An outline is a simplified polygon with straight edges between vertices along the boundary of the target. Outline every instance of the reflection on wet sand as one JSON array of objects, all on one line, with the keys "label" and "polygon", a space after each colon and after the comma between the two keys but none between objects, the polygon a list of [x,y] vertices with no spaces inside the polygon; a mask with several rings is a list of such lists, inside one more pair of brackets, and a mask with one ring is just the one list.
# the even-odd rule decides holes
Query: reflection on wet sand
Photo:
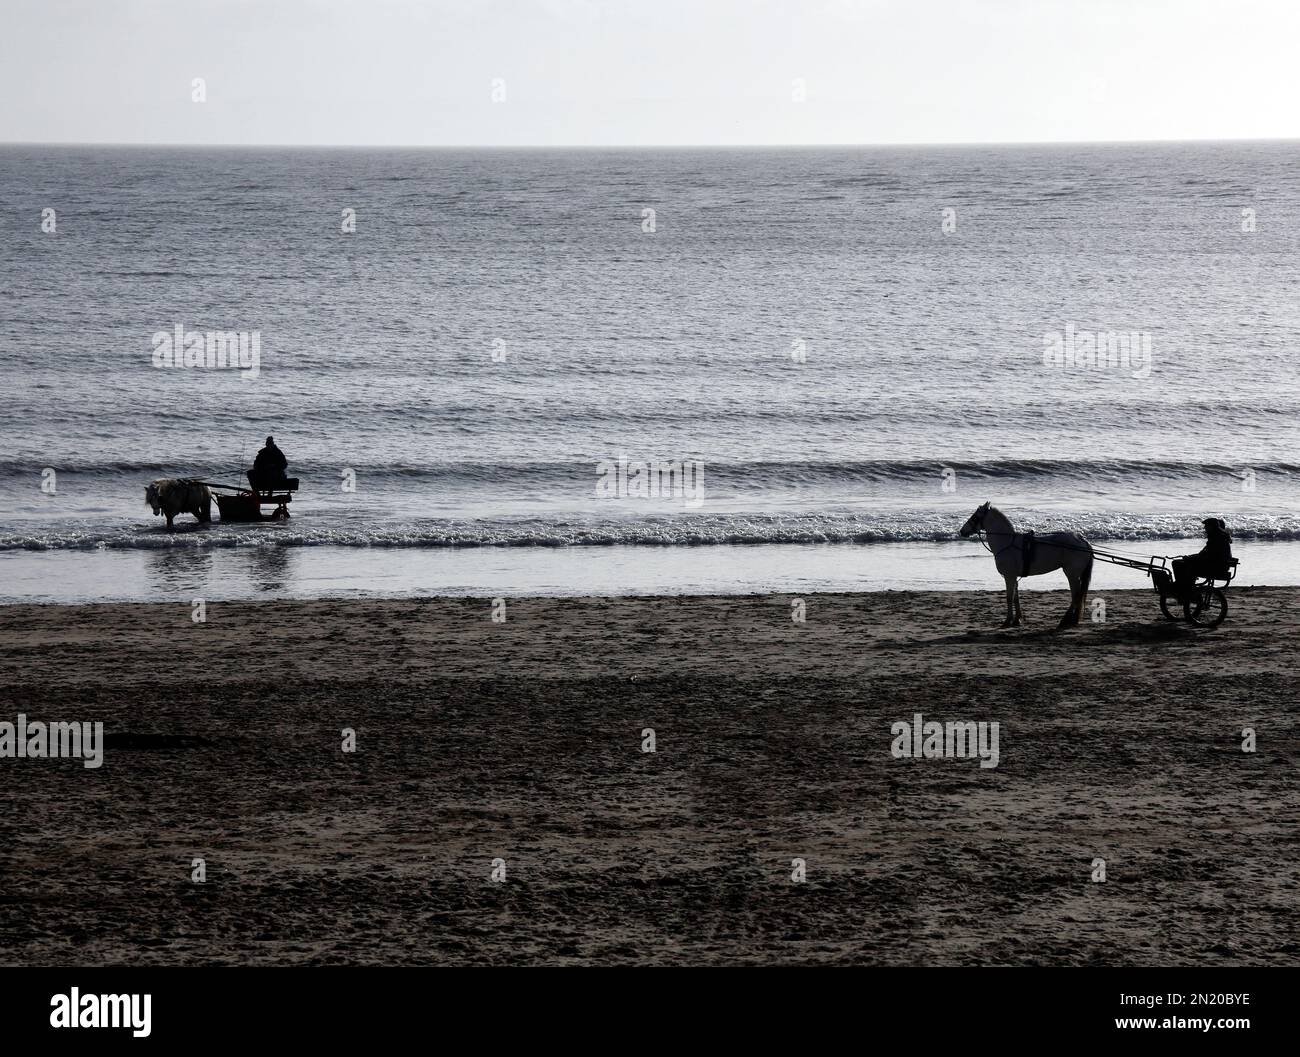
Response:
[{"label": "reflection on wet sand", "polygon": [[254,591],[262,593],[283,591],[292,578],[295,561],[292,548],[270,545],[255,547],[248,552],[249,559],[248,576]]},{"label": "reflection on wet sand", "polygon": [[146,569],[149,582],[155,591],[162,594],[177,592],[203,593],[212,579],[212,556],[210,552],[187,547],[153,549],[147,552]]}]

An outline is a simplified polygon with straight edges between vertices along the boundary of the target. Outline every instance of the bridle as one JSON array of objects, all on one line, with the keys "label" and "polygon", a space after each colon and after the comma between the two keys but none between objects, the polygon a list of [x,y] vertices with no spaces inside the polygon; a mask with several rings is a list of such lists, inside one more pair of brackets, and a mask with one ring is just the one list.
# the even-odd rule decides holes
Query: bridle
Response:
[{"label": "bridle", "polygon": [[996,558],[1009,549],[1023,550],[1023,547],[1015,542],[1016,533],[1010,533],[1011,541],[995,552],[987,539],[983,521],[987,508],[981,508],[973,517],[978,516],[977,526],[972,532],[979,540],[986,550]]}]

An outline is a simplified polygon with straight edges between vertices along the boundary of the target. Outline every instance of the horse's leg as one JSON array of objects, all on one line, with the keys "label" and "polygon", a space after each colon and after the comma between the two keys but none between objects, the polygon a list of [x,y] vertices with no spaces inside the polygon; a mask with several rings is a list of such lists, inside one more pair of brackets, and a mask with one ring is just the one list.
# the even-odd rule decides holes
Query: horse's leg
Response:
[{"label": "horse's leg", "polygon": [[1062,617],[1057,630],[1061,630],[1078,625],[1082,601],[1081,578],[1078,573],[1068,568],[1063,568],[1069,584],[1071,593],[1070,606]]},{"label": "horse's leg", "polygon": [[1003,575],[1006,588],[1006,616],[1001,628],[1008,628],[1013,626],[1019,622],[1015,617],[1016,608],[1018,604],[1017,593],[1017,578],[1013,575]]},{"label": "horse's leg", "polygon": [[1090,549],[1084,559],[1083,567],[1076,572],[1070,586],[1072,596],[1074,592],[1074,585],[1078,584],[1079,596],[1074,598],[1074,623],[1078,624],[1083,618],[1083,607],[1088,605],[1088,589],[1092,584],[1092,552]]},{"label": "horse's leg", "polygon": [[169,531],[173,531],[173,520],[175,515],[170,512],[166,513],[167,522],[167,526]]},{"label": "horse's leg", "polygon": [[1021,605],[1019,589],[1019,580],[1015,580],[1015,592],[1014,597],[1015,603],[1014,626],[1021,626],[1022,620]]}]

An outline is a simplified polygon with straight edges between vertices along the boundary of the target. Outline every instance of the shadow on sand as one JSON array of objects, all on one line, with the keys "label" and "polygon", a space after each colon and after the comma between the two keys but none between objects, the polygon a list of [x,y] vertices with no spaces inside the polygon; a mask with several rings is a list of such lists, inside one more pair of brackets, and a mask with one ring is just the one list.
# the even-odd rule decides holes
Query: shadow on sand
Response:
[{"label": "shadow on sand", "polygon": [[1125,621],[1081,625],[1058,631],[1055,626],[1008,628],[972,629],[961,633],[915,641],[916,645],[958,644],[976,642],[1003,643],[1017,642],[1038,643],[1074,643],[1091,648],[1106,646],[1189,641],[1208,631],[1185,624],[1164,621],[1156,622]]}]

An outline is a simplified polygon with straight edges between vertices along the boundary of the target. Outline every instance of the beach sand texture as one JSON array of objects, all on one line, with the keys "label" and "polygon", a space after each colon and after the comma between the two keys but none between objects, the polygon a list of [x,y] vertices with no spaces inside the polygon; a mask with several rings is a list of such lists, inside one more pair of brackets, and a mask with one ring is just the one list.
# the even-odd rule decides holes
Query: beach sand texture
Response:
[{"label": "beach sand texture", "polygon": [[[1300,814],[1296,660],[1300,590],[1234,589],[1227,623],[1211,632],[1162,621],[1150,591],[1106,592],[1107,621],[1053,634],[1066,594],[1026,595],[1026,630],[1000,633],[1001,593],[887,593],[807,596],[805,623],[793,622],[790,596],[507,600],[505,622],[493,623],[491,599],[208,603],[205,623],[192,622],[190,605],[0,606],[0,720],[103,720],[104,766],[89,770],[76,760],[0,759],[0,960],[7,964],[1124,964],[1293,964],[1300,959]],[[1000,765],[982,769],[974,759],[894,759],[890,725],[914,717],[1000,723]],[[342,728],[356,730],[358,752],[342,752]],[[1242,752],[1243,728],[1256,730],[1257,752]],[[193,859],[205,859],[206,881],[191,881]],[[806,862],[806,882],[792,881],[793,859]],[[1094,859],[1106,860],[1106,882],[1093,882]],[[493,859],[505,860],[505,882],[492,881]],[[642,752],[644,729],[653,728],[656,752]]]}]

